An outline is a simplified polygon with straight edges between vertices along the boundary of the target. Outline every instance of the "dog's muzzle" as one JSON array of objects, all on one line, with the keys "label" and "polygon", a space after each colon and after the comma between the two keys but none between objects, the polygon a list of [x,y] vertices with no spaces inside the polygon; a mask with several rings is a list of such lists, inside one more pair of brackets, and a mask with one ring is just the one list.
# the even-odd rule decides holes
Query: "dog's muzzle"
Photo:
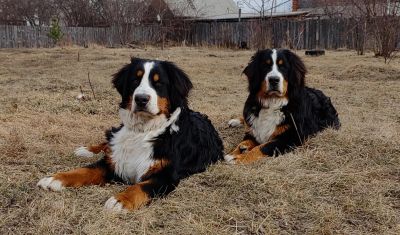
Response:
[{"label": "dog's muzzle", "polygon": [[145,94],[136,94],[134,98],[136,106],[135,111],[138,112],[143,111],[147,111],[147,104],[148,104],[150,100],[150,96]]},{"label": "dog's muzzle", "polygon": [[281,92],[280,89],[280,78],[276,76],[272,76],[268,78],[268,84],[269,84],[268,88],[268,92]]}]

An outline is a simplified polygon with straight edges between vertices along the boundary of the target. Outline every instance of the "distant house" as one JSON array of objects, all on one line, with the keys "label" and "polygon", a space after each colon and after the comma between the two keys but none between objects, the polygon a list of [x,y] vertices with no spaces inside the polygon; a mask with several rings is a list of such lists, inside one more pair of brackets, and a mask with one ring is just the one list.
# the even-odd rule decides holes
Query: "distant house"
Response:
[{"label": "distant house", "polygon": [[[348,0],[297,0],[298,4],[298,6],[300,9],[304,9],[321,8],[329,6],[337,6],[352,5],[352,2]],[[385,2],[388,0],[377,0],[380,1]]]},{"label": "distant house", "polygon": [[269,1],[268,0],[269,4],[274,3],[274,7],[275,7],[274,11],[281,12],[282,12],[283,9],[285,12],[290,11],[294,12],[295,11],[303,10],[303,11],[307,9],[310,10],[318,8],[324,8],[328,6],[341,6],[346,5],[346,1],[348,5],[349,4],[349,0],[276,0],[272,1]]},{"label": "distant house", "polygon": [[[328,0],[298,0],[298,7],[302,9],[308,8],[308,9],[312,8],[323,7],[329,2],[329,3],[333,3],[336,1]],[[337,0],[336,2],[338,2]]]},{"label": "distant house", "polygon": [[153,18],[159,21],[163,19],[174,18],[179,18],[196,20],[197,19],[201,20],[204,19],[216,19],[225,17],[233,14],[238,15],[239,10],[233,0],[152,0],[149,7],[150,7],[149,14],[156,14]]},{"label": "distant house", "polygon": [[[253,8],[251,12],[247,11],[242,11],[239,17],[239,8],[237,5],[242,6],[246,6],[243,2],[244,0],[194,0],[194,7],[198,10],[200,14],[190,14],[195,20],[200,21],[236,21],[240,18],[243,20],[247,20],[258,19],[263,16],[264,17],[291,17],[301,15],[305,13],[300,11],[293,12],[293,2],[297,2],[292,0],[280,0],[266,1],[264,8],[264,13],[262,13],[262,9],[259,5],[253,4]],[[167,2],[187,2],[187,0],[164,0]]]},{"label": "distant house", "polygon": [[180,13],[183,17],[190,18],[206,18],[223,17],[226,15],[238,13],[239,10],[233,0],[165,0],[166,3],[172,11],[177,13],[179,15]]},{"label": "distant house", "polygon": [[340,12],[342,14],[345,8],[343,3],[347,0],[273,0],[265,2],[264,13],[262,13],[262,9],[254,4],[254,8],[252,12],[243,12],[239,15],[239,6],[245,6],[244,0],[160,0],[152,0],[150,4],[152,9],[148,15],[153,14],[157,14],[149,18],[154,20],[158,19],[159,20],[171,18],[181,18],[189,20],[202,21],[238,21],[240,16],[241,20],[253,20],[262,17],[301,17],[305,16],[309,17],[322,16],[327,14],[327,10],[334,13]]},{"label": "distant house", "polygon": [[267,11],[276,12],[276,13],[283,12],[307,12],[308,16],[317,15],[323,15],[329,12],[331,13],[336,12],[342,12],[347,8],[350,3],[348,0],[277,0],[273,1],[268,1],[269,4],[268,7],[271,7],[271,3],[274,3],[271,10],[267,8]]},{"label": "distant house", "polygon": [[321,17],[328,16],[348,16],[350,15],[350,11],[352,10],[354,6],[352,6],[351,2],[347,0],[293,0],[298,3],[293,3],[298,6],[297,10],[309,12],[308,13],[309,16],[323,16]]}]

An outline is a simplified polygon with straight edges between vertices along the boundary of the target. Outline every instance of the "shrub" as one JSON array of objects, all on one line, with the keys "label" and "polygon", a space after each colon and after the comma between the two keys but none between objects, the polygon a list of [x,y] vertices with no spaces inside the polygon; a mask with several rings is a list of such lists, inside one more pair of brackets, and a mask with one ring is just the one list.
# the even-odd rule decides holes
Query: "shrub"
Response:
[{"label": "shrub", "polygon": [[53,41],[54,45],[55,45],[62,39],[63,35],[62,30],[59,24],[59,20],[57,19],[53,19],[51,23],[50,30],[48,34],[48,35]]}]

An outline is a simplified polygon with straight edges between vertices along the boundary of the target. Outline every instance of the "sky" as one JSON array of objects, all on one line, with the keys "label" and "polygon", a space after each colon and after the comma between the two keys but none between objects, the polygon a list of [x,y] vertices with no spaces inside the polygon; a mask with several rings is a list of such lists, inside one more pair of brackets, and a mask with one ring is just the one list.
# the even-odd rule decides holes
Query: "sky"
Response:
[{"label": "sky", "polygon": [[[291,1],[289,0],[264,0],[265,4],[265,8],[266,10],[271,9],[273,1],[274,2],[274,6],[280,5],[276,8],[276,12],[284,12],[291,11]],[[254,12],[255,10],[247,6],[248,5],[243,2],[247,2],[250,5],[260,10],[261,8],[256,6],[261,6],[261,3],[263,0],[233,0],[242,10],[245,14],[246,13]]]}]

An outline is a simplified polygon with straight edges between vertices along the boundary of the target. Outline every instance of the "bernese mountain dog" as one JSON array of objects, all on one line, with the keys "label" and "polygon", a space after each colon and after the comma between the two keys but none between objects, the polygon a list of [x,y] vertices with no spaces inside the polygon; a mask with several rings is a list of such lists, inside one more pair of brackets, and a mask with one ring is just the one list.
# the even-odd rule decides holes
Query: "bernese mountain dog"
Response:
[{"label": "bernese mountain dog", "polygon": [[46,177],[40,180],[37,185],[46,190],[60,191],[67,187],[79,187],[89,185],[102,185],[114,181],[126,183],[131,185],[124,191],[108,199],[105,204],[106,209],[118,211],[125,210],[134,210],[148,203],[152,198],[164,196],[172,191],[177,186],[181,179],[196,173],[202,172],[211,164],[223,159],[223,144],[217,132],[208,118],[202,114],[191,110],[188,106],[188,94],[193,86],[186,73],[171,62],[133,58],[131,62],[114,75],[112,82],[122,99],[119,111],[122,124],[116,128],[112,128],[106,132],[106,141],[98,145],[83,147],[76,150],[76,155],[88,157],[104,151],[104,157],[97,162],[88,166],[65,172],[57,173],[50,177]]},{"label": "bernese mountain dog", "polygon": [[328,127],[338,129],[340,125],[338,114],[328,97],[319,90],[305,86],[305,75],[307,71],[305,65],[298,56],[289,50],[284,49],[261,50],[253,55],[250,62],[243,72],[247,76],[249,95],[244,105],[243,116],[242,120],[234,119],[229,121],[229,126],[239,126],[243,123],[246,127],[246,133],[242,142],[229,154],[224,157],[226,161],[233,164],[242,163],[250,163],[262,158],[286,153],[301,145],[310,137]]}]

